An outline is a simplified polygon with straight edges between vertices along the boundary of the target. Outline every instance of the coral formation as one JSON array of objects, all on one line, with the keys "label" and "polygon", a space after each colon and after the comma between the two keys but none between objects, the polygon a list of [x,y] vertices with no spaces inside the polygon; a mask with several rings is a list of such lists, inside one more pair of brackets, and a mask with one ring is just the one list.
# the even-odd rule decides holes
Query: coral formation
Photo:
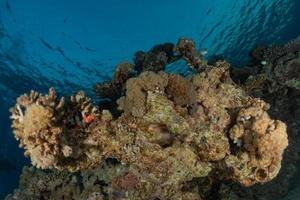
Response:
[{"label": "coral formation", "polygon": [[163,44],[157,45],[153,47],[147,52],[139,51],[135,53],[134,64],[135,62],[135,69],[139,72],[147,71],[151,71],[156,72],[164,70],[166,65],[171,62],[177,59],[176,58],[176,57],[173,50],[174,48],[174,44],[170,43],[165,43]]},{"label": "coral formation", "polygon": [[175,51],[181,55],[183,59],[185,59],[188,63],[190,67],[195,69],[200,70],[207,64],[205,60],[203,59],[203,55],[202,53],[197,51],[195,45],[194,41],[190,39],[184,38],[180,38],[176,46]]},{"label": "coral formation", "polygon": [[248,108],[240,110],[237,119],[237,123],[230,129],[230,138],[239,146],[244,146],[245,150],[244,152],[237,152],[236,155],[231,155],[226,158],[226,163],[234,169],[234,176],[240,182],[247,186],[251,185],[256,182],[266,182],[271,180],[278,174],[281,164],[281,160],[283,151],[288,145],[287,135],[281,133],[286,132],[286,125],[280,121],[271,120],[266,111],[266,105],[262,102],[258,102],[258,105]]},{"label": "coral formation", "polygon": [[[279,172],[284,151],[288,145],[286,125],[281,120],[274,120],[268,115],[269,104],[259,98],[252,97],[249,93],[260,88],[247,86],[251,81],[246,81],[246,85],[239,86],[230,78],[230,65],[225,61],[217,61],[214,66],[208,65],[196,49],[193,41],[181,38],[175,48],[167,43],[152,49],[147,53],[140,52],[136,55],[135,66],[125,62],[118,66],[111,82],[98,85],[95,88],[102,97],[110,97],[116,101],[120,114],[114,117],[110,110],[103,110],[93,105],[90,99],[80,92],[68,98],[57,98],[52,88],[47,96],[34,92],[20,96],[12,111],[14,133],[35,167],[50,170],[46,171],[33,168],[25,168],[19,186],[7,199],[119,199],[125,200],[186,199],[200,200],[207,199],[213,192],[220,200],[227,194],[238,195],[228,183],[235,183],[248,187],[258,183],[265,183],[274,179]],[[187,77],[163,72],[164,66],[178,57],[174,56],[174,50],[186,61],[195,73]],[[220,191],[212,192],[217,184]]]},{"label": "coral formation", "polygon": [[100,84],[95,85],[94,90],[98,96],[105,98],[108,98],[114,100],[120,97],[122,93],[123,87],[127,80],[132,77],[135,76],[136,72],[134,69],[134,65],[127,62],[123,62],[118,65],[117,66],[115,71],[113,75],[113,79],[111,81],[107,81]]},{"label": "coral formation", "polygon": [[[11,108],[13,122],[13,126],[16,139],[20,141],[20,146],[25,148],[25,155],[30,157],[34,166],[44,169],[53,168],[73,170],[84,169],[99,165],[102,159],[100,147],[94,144],[93,137],[97,139],[97,134],[103,134],[88,131],[88,126],[92,124],[94,116],[98,118],[104,115],[98,112],[98,108],[92,104],[90,99],[82,92],[77,93],[66,100],[63,98],[58,99],[55,92],[52,87],[47,95],[42,95],[33,91],[29,94],[25,94],[18,98],[15,107]],[[105,120],[102,120],[102,126],[106,126]]]},{"label": "coral formation", "polygon": [[179,56],[175,56],[174,51],[174,44],[170,43],[163,43],[165,44],[160,44],[153,47],[147,52],[139,51],[135,53],[134,64],[126,62],[121,63],[117,66],[112,78],[112,80],[96,84],[94,87],[94,90],[97,95],[102,98],[108,98],[114,101],[121,97],[124,93],[126,82],[129,78],[136,76],[141,73],[145,71],[151,71],[156,72],[163,71],[166,65],[179,59]]},{"label": "coral formation", "polygon": [[[299,64],[300,42],[300,38],[299,37],[285,45],[274,45],[256,48],[253,52],[253,59],[249,66],[240,69],[232,68],[231,74],[238,83],[239,81],[247,93],[255,97],[260,98],[267,102],[271,105],[268,112],[270,116],[275,117],[283,121],[287,124],[287,129],[289,141],[289,145],[283,158],[281,170],[277,178],[272,181],[261,186],[255,186],[247,189],[237,186],[231,187],[225,186],[236,199],[277,199],[286,195],[291,186],[291,182],[292,178],[296,172],[296,168],[300,153],[299,127],[300,114],[300,88],[297,86],[300,79],[299,74],[300,62]],[[266,61],[265,65],[261,65],[261,61]]]},{"label": "coral formation", "polygon": [[160,44],[153,47],[147,52],[141,51],[136,52],[134,56],[134,64],[126,62],[121,63],[117,66],[112,78],[112,80],[99,83],[94,86],[94,90],[97,95],[102,98],[106,98],[110,99],[112,103],[123,95],[124,95],[126,85],[126,81],[130,78],[137,76],[143,72],[149,71],[156,72],[165,70],[166,65],[182,58],[186,60],[189,66],[194,69],[201,69],[201,67],[205,67],[207,64],[202,55],[201,52],[198,52],[195,47],[195,43],[190,39],[184,38],[180,38],[176,45],[169,43]]}]

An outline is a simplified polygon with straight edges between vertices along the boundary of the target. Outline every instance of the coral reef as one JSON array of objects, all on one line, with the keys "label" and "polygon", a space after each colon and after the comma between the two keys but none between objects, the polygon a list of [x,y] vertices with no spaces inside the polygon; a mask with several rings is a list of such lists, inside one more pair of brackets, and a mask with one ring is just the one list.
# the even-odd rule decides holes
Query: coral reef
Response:
[{"label": "coral reef", "polygon": [[[213,67],[203,60],[201,53],[197,52],[193,41],[181,38],[174,49],[169,43],[155,47],[147,53],[141,52],[136,55],[135,66],[128,63],[120,64],[117,68],[112,81],[95,86],[101,97],[110,97],[119,110],[119,116],[113,116],[110,110],[103,110],[96,106],[81,91],[68,98],[57,98],[52,88],[46,96],[35,92],[18,97],[15,107],[11,108],[14,133],[35,167],[40,169],[24,168],[19,187],[6,199],[97,199],[148,200],[189,199],[193,200],[214,199],[225,199],[225,195],[234,195],[237,200],[240,196],[236,188],[249,187],[261,183],[269,182],[276,177],[280,170],[284,152],[288,144],[286,124],[279,120],[273,120],[277,115],[269,115],[270,105],[260,98],[251,96],[262,89],[261,85],[250,87],[252,81],[247,78],[244,85],[238,85],[230,78],[230,65],[225,61],[217,61]],[[186,60],[194,74],[186,77],[161,71],[167,63],[180,57]],[[260,83],[265,84],[268,77]],[[289,87],[285,82],[282,87]],[[273,79],[280,82],[281,78]],[[179,54],[175,56],[174,51]]]}]

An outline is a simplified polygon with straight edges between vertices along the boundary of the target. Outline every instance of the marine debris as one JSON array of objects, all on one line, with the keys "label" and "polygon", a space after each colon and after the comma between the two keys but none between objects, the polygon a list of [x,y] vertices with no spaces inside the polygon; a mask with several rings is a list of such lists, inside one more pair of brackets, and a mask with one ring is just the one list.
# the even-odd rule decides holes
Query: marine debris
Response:
[{"label": "marine debris", "polygon": [[[283,58],[270,60],[264,65],[259,64],[254,70],[244,71],[242,77],[236,75],[242,72],[233,68],[225,61],[218,61],[213,65],[209,65],[203,58],[203,53],[196,50],[194,41],[182,37],[175,46],[168,43],[154,47],[148,52],[137,52],[134,64],[122,63],[117,67],[112,80],[95,86],[96,93],[103,98],[109,98],[119,110],[119,115],[113,115],[112,111],[96,106],[82,91],[66,98],[58,98],[52,87],[46,95],[33,91],[18,98],[16,104],[11,110],[12,125],[16,139],[20,141],[20,145],[25,151],[25,155],[30,157],[33,167],[25,167],[22,174],[19,187],[11,194],[5,200],[24,199],[83,199],[161,200],[178,199],[187,200],[224,199],[256,199],[252,192],[276,178],[281,168],[282,159],[289,159],[291,168],[296,159],[292,152],[287,152],[288,158],[282,156],[289,143],[295,148],[296,141],[288,141],[288,136],[295,118],[286,119],[278,102],[274,103],[271,92],[291,89],[298,96],[298,77],[286,77],[260,68],[267,68],[270,63],[278,63],[275,68],[289,74],[298,64],[290,59]],[[163,71],[166,64],[179,59],[185,59],[194,73],[186,77],[175,74],[169,74]],[[282,63],[290,63],[290,69],[281,68]],[[293,101],[285,97],[279,97],[280,100]],[[295,103],[288,105],[300,105],[300,101]],[[232,81],[231,74],[236,82]],[[277,83],[269,85],[272,81]]]}]

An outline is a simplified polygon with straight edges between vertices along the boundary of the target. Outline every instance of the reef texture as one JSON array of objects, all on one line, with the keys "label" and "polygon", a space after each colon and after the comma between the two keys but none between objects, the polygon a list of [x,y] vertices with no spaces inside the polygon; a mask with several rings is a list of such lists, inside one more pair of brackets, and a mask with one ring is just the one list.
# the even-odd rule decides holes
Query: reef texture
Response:
[{"label": "reef texture", "polygon": [[104,200],[107,195],[113,192],[109,186],[119,177],[128,173],[128,169],[126,167],[119,164],[112,164],[109,162],[104,162],[103,164],[92,170],[88,170],[76,173],[69,173],[65,171],[53,170],[42,170],[31,167],[24,167],[20,180],[20,187],[14,191],[14,194],[8,195],[5,200],[37,200],[41,199],[62,200],[64,199],[69,200]]},{"label": "reef texture", "polygon": [[[250,191],[254,184],[268,182],[275,178],[280,170],[284,151],[288,145],[287,126],[274,115],[269,116],[270,105],[260,98],[254,97],[254,90],[263,88],[249,87],[248,77],[245,84],[238,85],[230,78],[230,65],[225,61],[216,62],[214,66],[209,66],[196,49],[193,41],[182,38],[175,47],[167,43],[154,48],[147,53],[141,52],[136,55],[135,65],[124,63],[117,68],[111,82],[96,86],[103,97],[105,88],[116,86],[112,95],[120,112],[116,117],[109,111],[93,105],[90,99],[80,92],[68,98],[57,98],[52,88],[46,96],[35,92],[19,97],[15,106],[11,109],[14,133],[25,151],[25,155],[30,157],[33,166],[42,169],[24,168],[19,187],[6,199],[90,199],[155,200],[188,199],[192,200],[215,199],[239,199],[241,195],[237,192],[244,190]],[[179,58],[186,59],[194,73],[188,77],[163,72],[165,64]],[[288,80],[282,85],[289,88]],[[281,83],[281,78],[275,80]],[[160,62],[162,57],[165,62]]]}]

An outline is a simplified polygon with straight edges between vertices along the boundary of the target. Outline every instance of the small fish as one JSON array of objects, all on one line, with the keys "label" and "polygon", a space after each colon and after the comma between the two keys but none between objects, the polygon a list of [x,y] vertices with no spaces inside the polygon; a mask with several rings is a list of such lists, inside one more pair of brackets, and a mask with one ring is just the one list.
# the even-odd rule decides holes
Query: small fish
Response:
[{"label": "small fish", "polygon": [[76,41],[78,40],[73,40],[75,44],[77,44],[80,48],[81,46],[80,42]]},{"label": "small fish", "polygon": [[90,52],[96,52],[96,50],[94,49],[90,49],[92,48],[85,47],[85,51],[86,50]]},{"label": "small fish", "polygon": [[67,57],[63,49],[59,46],[58,46],[54,49],[61,54],[67,61],[74,65],[77,65],[75,63],[71,58]]},{"label": "small fish", "polygon": [[76,66],[80,68],[82,65],[80,62],[76,62]]},{"label": "small fish", "polygon": [[69,18],[67,16],[63,21],[65,24],[67,22]]},{"label": "small fish", "polygon": [[204,56],[208,53],[208,50],[206,49],[202,49],[200,52],[201,55]]},{"label": "small fish", "polygon": [[212,10],[211,8],[207,11],[206,15],[210,14]]},{"label": "small fish", "polygon": [[50,44],[43,39],[41,38],[39,38],[42,44],[50,50],[53,51],[55,50]]},{"label": "small fish", "polygon": [[266,65],[267,63],[268,62],[264,60],[262,61],[261,62],[262,65]]}]

